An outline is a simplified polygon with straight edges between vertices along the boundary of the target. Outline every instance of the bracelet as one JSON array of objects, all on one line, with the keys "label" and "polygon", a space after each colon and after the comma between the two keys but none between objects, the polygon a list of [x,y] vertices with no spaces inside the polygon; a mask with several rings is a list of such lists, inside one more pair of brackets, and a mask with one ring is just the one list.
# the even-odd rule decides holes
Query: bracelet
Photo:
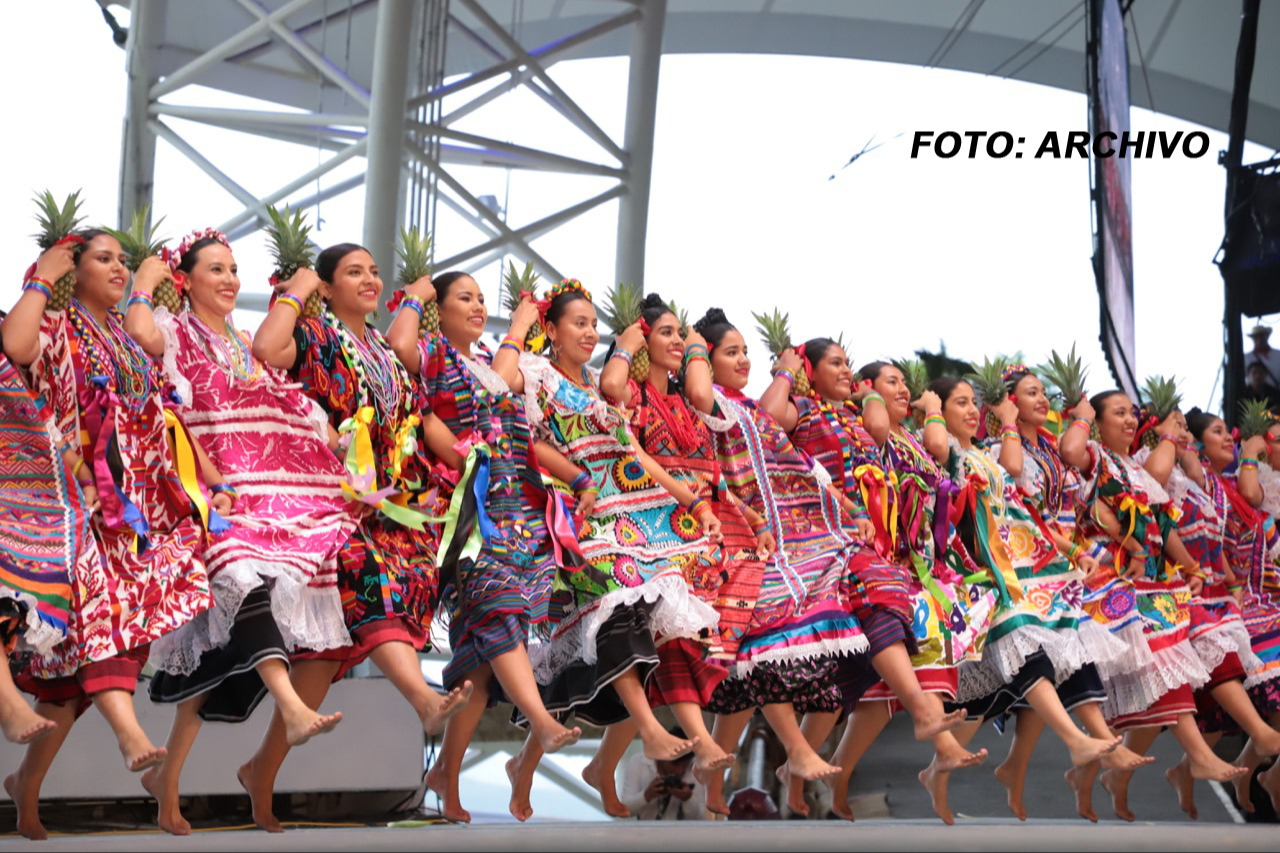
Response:
[{"label": "bracelet", "polygon": [[136,304],[144,305],[149,309],[154,310],[154,303],[151,294],[144,292],[135,292],[129,299],[126,307],[129,308]]},{"label": "bracelet", "polygon": [[1000,437],[1001,441],[1008,439],[1015,440],[1021,443],[1022,437],[1017,425],[1008,424],[1002,426]]},{"label": "bracelet", "polygon": [[1176,436],[1168,433],[1164,433],[1159,436],[1159,441],[1163,442],[1167,441],[1175,445],[1175,449],[1178,443]]},{"label": "bracelet", "polygon": [[509,346],[519,351],[524,351],[524,342],[522,339],[518,339],[508,334],[503,340],[501,346]]},{"label": "bracelet", "polygon": [[45,279],[33,277],[24,282],[23,292],[30,290],[35,291],[43,294],[47,300],[52,300],[52,286]]},{"label": "bracelet", "polygon": [[211,494],[226,494],[234,501],[238,499],[238,492],[232,485],[224,481],[225,482],[214,484],[208,487]]},{"label": "bracelet", "polygon": [[696,498],[688,505],[687,510],[696,517],[701,509],[705,508],[709,509],[707,502],[704,498]]},{"label": "bracelet", "polygon": [[296,296],[290,293],[286,293],[278,296],[276,300],[276,304],[283,304],[293,309],[299,318],[304,312],[304,306],[302,301]]},{"label": "bracelet", "polygon": [[707,349],[705,345],[698,343],[687,345],[686,350],[686,355],[699,351],[706,355]]},{"label": "bracelet", "polygon": [[633,363],[633,354],[626,350],[621,348],[616,348],[610,358],[619,358],[626,361],[629,365]]},{"label": "bracelet", "polygon": [[71,475],[73,479],[78,479],[78,474],[81,468],[85,466],[85,461],[83,457],[79,457],[72,468]]},{"label": "bracelet", "polygon": [[794,387],[796,378],[793,372],[787,369],[779,369],[775,374],[775,379],[780,378],[784,378],[788,381],[790,385]]},{"label": "bracelet", "polygon": [[763,530],[765,530],[768,526],[767,519],[761,518],[761,520],[755,524],[750,525],[753,533],[758,534]]},{"label": "bracelet", "polygon": [[1086,430],[1086,431],[1091,430],[1093,423],[1083,418],[1074,418],[1071,423],[1071,427],[1080,427]]},{"label": "bracelet", "polygon": [[1230,583],[1226,585],[1227,590],[1232,593],[1244,590],[1244,584],[1241,582],[1234,583]]},{"label": "bracelet", "polygon": [[692,362],[699,360],[705,362],[709,367],[711,363],[709,357],[705,351],[701,352],[695,351],[688,351],[687,350],[682,363],[686,366]]},{"label": "bracelet", "polygon": [[424,312],[424,304],[420,298],[412,296],[404,296],[399,307],[402,309],[407,308],[413,310],[421,318]]},{"label": "bracelet", "polygon": [[507,341],[504,341],[499,347],[499,352],[505,349],[510,349],[518,354],[523,352],[523,348]]},{"label": "bracelet", "polygon": [[946,423],[945,418],[939,414],[929,414],[924,421],[924,426],[928,426],[932,424],[937,424],[945,427]]},{"label": "bracelet", "polygon": [[594,487],[595,483],[589,471],[583,470],[570,482],[570,489],[576,493]]},{"label": "bracelet", "polygon": [[878,401],[887,408],[887,405],[882,395],[875,391],[871,391],[862,398],[862,406],[865,408],[866,403],[873,401]]}]

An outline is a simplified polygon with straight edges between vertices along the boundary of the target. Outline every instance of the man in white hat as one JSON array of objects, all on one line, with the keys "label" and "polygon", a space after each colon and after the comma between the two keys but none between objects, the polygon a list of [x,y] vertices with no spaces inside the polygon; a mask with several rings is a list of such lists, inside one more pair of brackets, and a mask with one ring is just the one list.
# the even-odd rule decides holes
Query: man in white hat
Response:
[{"label": "man in white hat", "polygon": [[1280,350],[1273,349],[1269,344],[1269,339],[1271,328],[1259,323],[1251,330],[1250,335],[1253,341],[1253,350],[1246,354],[1245,362],[1246,374],[1250,365],[1254,363],[1260,363],[1266,368],[1268,375],[1267,379],[1272,385],[1280,387]]}]

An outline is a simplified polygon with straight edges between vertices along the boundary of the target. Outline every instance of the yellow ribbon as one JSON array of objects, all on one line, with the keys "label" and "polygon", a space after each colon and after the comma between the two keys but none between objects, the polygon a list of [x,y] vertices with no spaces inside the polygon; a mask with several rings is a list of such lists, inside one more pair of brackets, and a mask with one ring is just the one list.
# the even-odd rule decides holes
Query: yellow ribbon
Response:
[{"label": "yellow ribbon", "polygon": [[[864,505],[869,511],[872,506],[871,491],[867,481],[868,478],[879,486],[882,529],[888,531],[890,539],[889,547],[896,547],[898,515],[896,511],[896,493],[897,479],[895,474],[886,475],[885,471],[877,465],[864,464],[854,468],[853,475],[859,486]],[[891,493],[890,485],[894,487]]]},{"label": "yellow ribbon", "polygon": [[393,483],[401,481],[404,461],[416,452],[417,443],[413,433],[421,422],[418,414],[409,414],[402,421],[395,434],[390,459],[390,471]]},{"label": "yellow ribbon", "polygon": [[1121,543],[1116,555],[1115,570],[1118,575],[1123,573],[1122,568],[1123,556],[1126,552],[1125,546],[1135,531],[1137,517],[1139,513],[1146,514],[1150,513],[1150,507],[1130,495],[1123,497],[1119,507],[1121,513],[1129,513],[1129,526]]},{"label": "yellow ribbon", "polygon": [[182,487],[199,514],[205,530],[209,530],[210,507],[200,487],[200,480],[196,454],[185,429],[175,414],[170,409],[164,408],[165,425],[171,437],[175,465]]}]

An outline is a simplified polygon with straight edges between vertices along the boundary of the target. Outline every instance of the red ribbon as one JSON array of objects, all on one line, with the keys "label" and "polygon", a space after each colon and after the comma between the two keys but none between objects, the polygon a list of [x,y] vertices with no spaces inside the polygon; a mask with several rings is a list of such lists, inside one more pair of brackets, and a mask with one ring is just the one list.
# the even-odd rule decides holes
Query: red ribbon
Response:
[{"label": "red ribbon", "polygon": [[81,244],[85,242],[83,238],[73,234],[68,234],[56,242],[53,246],[65,245],[63,244],[72,243]]},{"label": "red ribbon", "polygon": [[649,337],[652,331],[650,324],[641,316],[639,319],[640,328],[643,334],[646,338]]},{"label": "red ribbon", "polygon": [[[405,291],[403,288],[396,291],[393,295],[385,304],[388,311],[393,312],[397,311],[405,297]],[[273,287],[275,283],[273,280]]]},{"label": "red ribbon", "polygon": [[802,361],[802,366],[807,379],[812,383],[813,375],[813,367],[806,354],[806,345],[802,344],[794,349]]}]

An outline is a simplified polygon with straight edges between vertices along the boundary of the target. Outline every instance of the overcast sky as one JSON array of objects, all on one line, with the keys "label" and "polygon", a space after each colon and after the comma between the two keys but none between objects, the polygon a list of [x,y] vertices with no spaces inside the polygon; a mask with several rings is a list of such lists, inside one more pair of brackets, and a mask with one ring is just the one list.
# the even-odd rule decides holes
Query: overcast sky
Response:
[{"label": "overcast sky", "polygon": [[[797,339],[843,332],[855,364],[946,343],[949,353],[970,359],[1022,350],[1033,364],[1075,342],[1090,364],[1092,391],[1111,385],[1098,344],[1098,305],[1092,272],[1088,166],[1084,160],[910,159],[910,137],[915,130],[1001,129],[1030,139],[1087,128],[1085,98],[1080,94],[958,72],[835,59],[793,57],[681,55],[663,58],[645,285],[698,313],[719,304],[741,326],[752,326],[748,310],[788,309]],[[39,81],[9,88],[9,166],[0,173],[6,203],[0,211],[0,243],[13,271],[0,282],[0,304],[13,304],[21,272],[34,256],[32,194],[46,186],[59,195],[82,187],[91,221],[111,221],[115,214],[125,87],[124,58],[91,0],[65,0],[9,7],[11,32],[22,33],[0,59],[6,79]],[[1223,171],[1215,162],[1226,135],[1211,131],[1210,153],[1200,159],[1135,160],[1133,182],[1138,375],[1175,374],[1191,403],[1208,403],[1222,355],[1221,278],[1211,260],[1222,237]],[[321,155],[312,150],[176,121],[171,126],[243,185],[262,196],[314,165]],[[171,238],[200,226],[218,224],[239,210],[234,201],[166,143],[158,143],[156,207]],[[475,192],[508,201],[508,218],[516,226],[600,191],[599,180],[516,172],[510,180],[498,170],[457,169]],[[601,295],[612,279],[616,205],[608,205],[534,243],[555,265]],[[533,97],[506,97],[467,119],[463,129],[599,160],[590,143]],[[621,139],[626,65],[621,59],[561,62],[552,74],[616,138]],[[321,244],[360,239],[364,194],[359,189],[321,206]],[[236,244],[246,291],[263,290],[271,269],[259,235]],[[445,213],[435,239],[443,255],[472,243],[477,232]],[[1135,109],[1134,130],[1194,130],[1187,122]],[[169,98],[173,103],[263,106],[189,88]],[[844,170],[841,166],[872,137],[887,143]],[[477,275],[494,297],[499,277],[495,266]],[[1263,160],[1270,152],[1251,144],[1245,162]]]}]

